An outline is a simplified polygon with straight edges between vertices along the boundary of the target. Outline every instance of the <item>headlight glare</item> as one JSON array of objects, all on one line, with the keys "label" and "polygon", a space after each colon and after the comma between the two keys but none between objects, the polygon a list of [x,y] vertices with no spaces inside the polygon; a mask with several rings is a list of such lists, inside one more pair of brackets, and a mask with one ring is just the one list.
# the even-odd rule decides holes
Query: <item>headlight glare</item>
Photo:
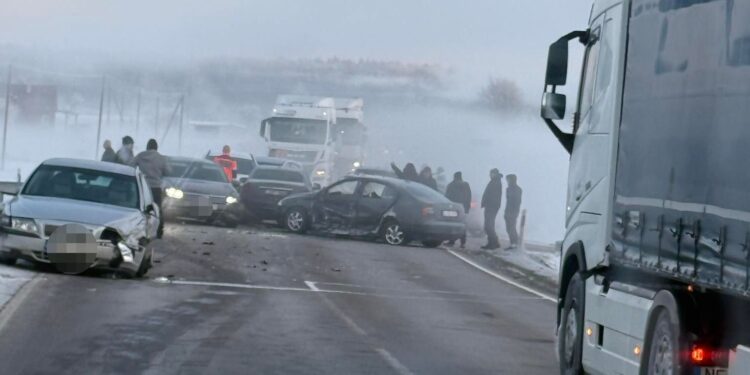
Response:
[{"label": "headlight glare", "polygon": [[228,204],[232,204],[237,202],[237,198],[232,196],[227,196],[226,199],[226,203]]},{"label": "headlight glare", "polygon": [[356,161],[352,163],[352,165],[354,168],[358,168],[361,167],[361,163],[358,161]]},{"label": "headlight glare", "polygon": [[178,199],[182,199],[184,195],[183,191],[177,188],[171,187],[170,187],[165,190],[166,195],[171,198]]},{"label": "headlight glare", "polygon": [[326,171],[322,169],[318,169],[320,170],[316,170],[315,173],[318,176],[322,176],[326,175]]}]

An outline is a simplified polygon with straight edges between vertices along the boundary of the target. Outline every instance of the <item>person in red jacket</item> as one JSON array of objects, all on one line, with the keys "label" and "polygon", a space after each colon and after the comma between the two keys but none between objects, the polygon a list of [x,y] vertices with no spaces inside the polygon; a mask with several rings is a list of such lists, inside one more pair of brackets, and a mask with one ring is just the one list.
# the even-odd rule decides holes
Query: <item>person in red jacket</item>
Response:
[{"label": "person in red jacket", "polygon": [[224,145],[222,151],[222,155],[217,156],[213,158],[213,161],[221,167],[226,175],[230,184],[236,176],[237,162],[230,156],[231,150],[230,146]]}]

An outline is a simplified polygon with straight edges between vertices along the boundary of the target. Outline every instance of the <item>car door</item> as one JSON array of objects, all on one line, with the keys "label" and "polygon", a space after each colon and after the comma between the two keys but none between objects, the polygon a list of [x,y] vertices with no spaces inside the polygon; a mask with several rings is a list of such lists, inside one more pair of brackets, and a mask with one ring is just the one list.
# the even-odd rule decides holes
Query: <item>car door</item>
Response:
[{"label": "car door", "polygon": [[354,221],[354,225],[353,232],[363,235],[377,230],[383,215],[391,208],[398,198],[398,193],[395,188],[385,183],[373,181],[363,181],[363,185],[358,194],[356,210],[356,217]]},{"label": "car door", "polygon": [[316,198],[313,204],[314,220],[314,225],[318,228],[334,233],[348,233],[356,214],[356,196],[359,186],[359,181],[354,179],[339,182],[331,186],[319,194]]}]

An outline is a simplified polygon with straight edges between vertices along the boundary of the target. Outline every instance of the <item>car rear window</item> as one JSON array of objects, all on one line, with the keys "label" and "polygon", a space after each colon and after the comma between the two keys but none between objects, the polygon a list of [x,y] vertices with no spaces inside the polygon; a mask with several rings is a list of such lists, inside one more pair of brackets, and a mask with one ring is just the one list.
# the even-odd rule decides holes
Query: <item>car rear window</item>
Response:
[{"label": "car rear window", "polygon": [[219,182],[227,182],[227,178],[220,167],[210,162],[183,160],[170,160],[169,163],[171,172],[168,177],[181,178],[186,178],[196,180]]},{"label": "car rear window", "polygon": [[441,202],[445,203],[449,203],[447,198],[437,191],[420,183],[409,182],[405,184],[406,191],[416,198],[423,201],[440,203]]},{"label": "car rear window", "polygon": [[296,171],[291,171],[278,169],[256,169],[252,176],[252,179],[263,180],[269,180],[290,182],[299,183],[304,183],[304,176],[300,173]]}]

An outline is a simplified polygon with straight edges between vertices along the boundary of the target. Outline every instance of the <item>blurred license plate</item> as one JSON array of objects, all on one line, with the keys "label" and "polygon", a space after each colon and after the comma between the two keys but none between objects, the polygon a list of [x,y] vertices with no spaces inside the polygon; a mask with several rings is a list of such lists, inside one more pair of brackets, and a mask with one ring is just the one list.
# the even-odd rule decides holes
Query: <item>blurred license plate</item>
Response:
[{"label": "blurred license plate", "polygon": [[265,193],[269,195],[279,196],[284,195],[284,193],[283,191],[273,190],[266,190]]},{"label": "blurred license plate", "polygon": [[700,367],[702,368],[697,368],[695,374],[700,375],[728,375],[728,369],[720,367]]},{"label": "blurred license plate", "polygon": [[456,211],[450,210],[446,210],[441,212],[444,217],[456,217],[458,216],[458,212]]}]

